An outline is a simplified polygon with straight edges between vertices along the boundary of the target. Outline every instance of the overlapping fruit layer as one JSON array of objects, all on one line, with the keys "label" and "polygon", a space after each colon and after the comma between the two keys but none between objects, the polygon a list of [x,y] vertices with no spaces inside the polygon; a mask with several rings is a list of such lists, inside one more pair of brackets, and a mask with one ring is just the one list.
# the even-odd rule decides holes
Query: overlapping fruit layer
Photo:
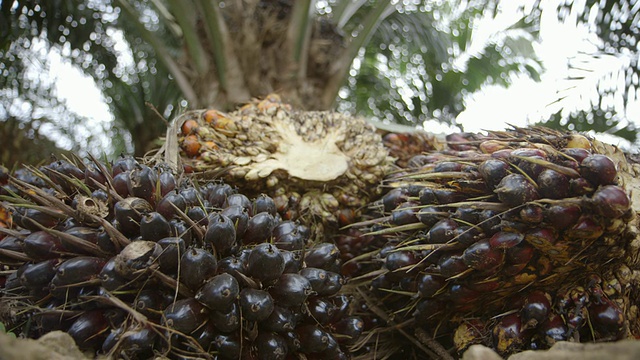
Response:
[{"label": "overlapping fruit layer", "polygon": [[[270,95],[265,100],[252,102],[232,113],[223,113],[216,110],[193,111],[186,113],[174,121],[175,131],[168,136],[168,142],[177,140],[182,161],[196,170],[219,174],[227,181],[245,190],[249,196],[266,193],[273,198],[284,219],[302,218],[308,223],[314,222],[329,228],[327,232],[335,230],[339,223],[346,224],[359,216],[359,210],[375,197],[378,184],[390,167],[392,160],[373,126],[362,119],[331,112],[293,111],[290,106],[281,102],[277,95]],[[321,226],[316,233],[321,237],[323,231]]]},{"label": "overlapping fruit layer", "polygon": [[280,218],[274,199],[265,195],[249,198],[227,184],[220,182],[193,183],[160,166],[150,167],[126,156],[112,163],[56,161],[40,168],[20,168],[10,175],[3,170],[1,178],[0,281],[0,320],[11,332],[34,338],[54,330],[63,330],[71,335],[81,349],[118,358],[150,358],[161,354],[170,358],[265,359],[283,359],[303,353],[308,359],[346,359],[347,347],[359,338],[364,322],[350,314],[350,299],[339,292],[345,280],[340,274],[341,260],[336,246],[329,243],[308,243],[311,233],[306,226]]},{"label": "overlapping fruit layer", "polygon": [[[391,327],[405,329],[411,339],[415,328],[444,344],[455,345],[460,352],[475,343],[485,344],[504,354],[530,349],[547,348],[559,340],[604,341],[638,335],[637,286],[638,245],[636,239],[636,212],[632,209],[628,187],[632,181],[624,155],[580,135],[560,133],[546,129],[531,128],[492,133],[488,135],[456,134],[448,136],[447,149],[418,154],[383,181],[388,193],[373,204],[363,220],[346,229],[336,240],[345,261],[344,274],[353,278],[351,284],[362,299],[365,321],[370,324],[368,336],[360,345],[366,351]],[[398,341],[388,352],[407,355],[416,348]],[[366,318],[372,311],[379,315]]]}]

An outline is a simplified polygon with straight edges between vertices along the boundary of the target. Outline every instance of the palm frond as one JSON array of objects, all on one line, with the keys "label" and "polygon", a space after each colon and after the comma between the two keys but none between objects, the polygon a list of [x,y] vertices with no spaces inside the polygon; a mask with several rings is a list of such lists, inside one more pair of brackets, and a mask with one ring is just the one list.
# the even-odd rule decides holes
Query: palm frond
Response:
[{"label": "palm frond", "polygon": [[119,4],[125,15],[129,17],[132,23],[136,28],[141,37],[145,39],[153,48],[160,61],[164,64],[175,79],[178,85],[181,89],[185,97],[191,104],[198,104],[198,98],[191,84],[176,61],[174,59],[164,42],[154,33],[146,28],[144,23],[140,22],[138,17],[139,15],[133,7],[125,0],[114,0]]}]

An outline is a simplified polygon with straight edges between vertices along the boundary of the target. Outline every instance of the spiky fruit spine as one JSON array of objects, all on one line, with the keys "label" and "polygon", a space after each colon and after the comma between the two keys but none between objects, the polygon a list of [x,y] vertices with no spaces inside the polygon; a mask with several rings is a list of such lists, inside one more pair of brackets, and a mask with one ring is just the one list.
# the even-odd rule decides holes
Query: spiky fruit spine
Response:
[{"label": "spiky fruit spine", "polygon": [[[341,263],[331,244],[309,245],[309,228],[295,222],[282,220],[274,211],[273,200],[266,195],[251,199],[224,183],[184,181],[163,166],[150,167],[131,158],[120,158],[112,163],[59,161],[41,168],[20,168],[7,179],[1,178],[0,247],[0,321],[15,333],[28,337],[36,337],[54,330],[68,331],[82,350],[117,358],[147,358],[159,354],[169,357],[220,358],[261,358],[302,356],[318,350],[311,339],[299,339],[311,325],[322,334],[321,340],[328,346],[315,355],[326,358],[343,358],[348,351],[346,337],[355,341],[360,333],[358,326],[342,324],[347,318],[356,325],[362,322],[349,313],[349,299],[336,294],[344,282],[338,273]],[[320,326],[307,310],[310,305],[319,301],[333,304],[331,316]],[[306,274],[306,254],[311,254],[309,261],[315,272]]]},{"label": "spiky fruit spine", "polygon": [[208,173],[219,173],[229,182],[234,184],[252,197],[264,192],[272,197],[279,212],[286,219],[303,219],[308,223],[317,222],[332,229],[337,227],[341,211],[350,209],[356,212],[370,200],[379,182],[392,164],[392,160],[374,128],[362,119],[331,112],[307,112],[294,110],[273,93],[263,100],[250,103],[231,113],[224,113],[214,110],[203,110],[187,112],[175,120],[167,138],[166,152],[171,161],[176,161],[172,143],[178,142],[181,160],[196,170]]},{"label": "spiky fruit spine", "polygon": [[[452,134],[446,147],[419,155],[406,163],[414,164],[389,175],[382,185],[391,190],[378,201],[371,204],[363,221],[348,228],[336,241],[346,263],[342,270],[357,279],[351,282],[365,309],[376,309],[369,322],[377,318],[387,322],[384,326],[418,327],[442,340],[445,347],[455,345],[460,353],[473,343],[489,345],[504,355],[532,348],[547,348],[558,340],[607,341],[640,335],[638,276],[637,206],[638,166],[629,162],[619,150],[577,134],[567,134],[541,128],[516,128],[508,131],[480,134]],[[390,342],[384,346],[399,349],[401,342]],[[403,335],[417,342],[413,334],[405,331]],[[374,345],[361,342],[363,348]]]}]

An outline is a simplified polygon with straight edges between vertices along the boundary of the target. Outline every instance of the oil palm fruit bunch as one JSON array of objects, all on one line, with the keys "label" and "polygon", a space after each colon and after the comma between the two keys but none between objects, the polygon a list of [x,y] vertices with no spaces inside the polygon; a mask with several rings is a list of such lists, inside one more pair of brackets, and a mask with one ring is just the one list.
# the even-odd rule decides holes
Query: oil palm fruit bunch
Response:
[{"label": "oil palm fruit bunch", "polygon": [[384,146],[389,150],[389,155],[396,159],[394,163],[401,167],[406,167],[409,160],[415,156],[426,152],[433,151],[442,147],[442,144],[436,135],[421,130],[417,130],[412,132],[385,132],[382,138]]},{"label": "oil palm fruit bunch", "polygon": [[0,206],[9,217],[0,228],[0,319],[11,331],[27,337],[36,337],[54,330],[68,331],[82,350],[117,358],[144,359],[159,355],[171,358],[250,359],[282,359],[303,354],[309,359],[343,359],[363,330],[363,320],[351,315],[350,298],[340,293],[344,280],[340,273],[341,261],[336,245],[328,243],[309,244],[311,233],[306,226],[280,217],[273,199],[265,194],[251,199],[224,182],[195,183],[161,166],[148,166],[129,157],[122,157],[113,162],[59,160],[40,168],[26,167],[0,178]]},{"label": "oil palm fruit bunch", "polygon": [[[166,150],[173,148],[172,143],[177,140],[180,158],[189,167],[205,173],[221,173],[225,180],[236,185],[250,197],[264,192],[274,199],[278,212],[287,220],[301,219],[308,224],[317,224],[329,230],[357,219],[359,209],[368,203],[380,181],[393,161],[373,126],[361,119],[337,113],[325,112],[295,111],[273,94],[260,101],[254,101],[231,113],[225,113],[215,110],[190,111],[177,118],[168,132]],[[167,151],[170,161],[175,161],[173,151]],[[322,236],[322,230],[314,232]]]},{"label": "oil palm fruit bunch", "polygon": [[[371,204],[363,220],[348,227],[335,239],[344,259],[343,273],[352,278],[350,284],[361,300],[360,308],[369,333],[358,346],[367,353],[376,345],[379,351],[424,357],[426,352],[434,356],[446,348],[456,348],[460,353],[475,342],[491,346],[503,355],[527,349],[547,348],[559,340],[586,341],[607,341],[640,335],[638,308],[638,247],[635,204],[630,197],[633,189],[637,196],[637,165],[630,163],[621,151],[578,134],[562,133],[542,128],[516,128],[499,132],[447,135],[447,147],[415,156],[385,179],[386,194]],[[408,346],[401,341],[381,341],[380,336],[394,333],[391,329],[402,329],[400,336],[420,346]]]}]

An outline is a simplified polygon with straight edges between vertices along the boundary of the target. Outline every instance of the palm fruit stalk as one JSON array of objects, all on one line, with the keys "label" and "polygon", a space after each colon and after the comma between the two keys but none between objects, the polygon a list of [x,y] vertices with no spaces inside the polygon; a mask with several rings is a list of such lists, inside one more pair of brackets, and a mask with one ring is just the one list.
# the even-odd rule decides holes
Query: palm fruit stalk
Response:
[{"label": "palm fruit stalk", "polygon": [[[615,340],[640,336],[637,218],[638,166],[617,149],[579,134],[558,132],[542,128],[515,128],[487,134],[451,134],[443,148],[417,155],[391,173],[382,183],[388,192],[372,204],[361,222],[345,227],[336,240],[344,259],[343,273],[351,278],[349,287],[360,300],[361,314],[367,326],[367,334],[357,346],[364,355],[373,351],[417,358],[456,356],[473,344],[485,344],[504,356],[527,349],[544,349],[561,340],[586,342]],[[443,349],[456,349],[453,355]]]},{"label": "palm fruit stalk", "polygon": [[342,359],[347,357],[348,347],[357,340],[363,329],[363,320],[351,314],[350,299],[339,292],[345,280],[340,274],[341,260],[336,246],[328,243],[308,244],[312,234],[306,226],[281,218],[271,197],[264,195],[252,199],[219,180],[196,183],[161,166],[149,166],[129,157],[123,157],[112,162],[60,160],[39,168],[25,167],[1,178],[0,196],[3,218],[0,233],[0,321],[11,331],[22,336],[35,338],[54,330],[68,331],[82,350],[111,358],[144,359],[152,357],[222,359],[281,359],[304,356],[309,359]]},{"label": "palm fruit stalk", "polygon": [[393,161],[373,126],[362,119],[331,112],[297,111],[281,101],[277,95],[273,94],[260,101],[254,101],[233,112],[225,113],[213,109],[190,111],[175,119],[167,134],[167,141],[163,152],[169,162],[175,162],[180,158],[184,165],[209,177],[213,174],[221,176],[227,181],[234,184],[249,196],[256,196],[263,192],[274,199],[279,213],[287,220],[301,219],[304,223],[320,226],[321,230],[315,231],[321,241],[324,228],[328,234],[339,226],[347,224],[359,216],[359,210],[374,196],[378,184]]}]

